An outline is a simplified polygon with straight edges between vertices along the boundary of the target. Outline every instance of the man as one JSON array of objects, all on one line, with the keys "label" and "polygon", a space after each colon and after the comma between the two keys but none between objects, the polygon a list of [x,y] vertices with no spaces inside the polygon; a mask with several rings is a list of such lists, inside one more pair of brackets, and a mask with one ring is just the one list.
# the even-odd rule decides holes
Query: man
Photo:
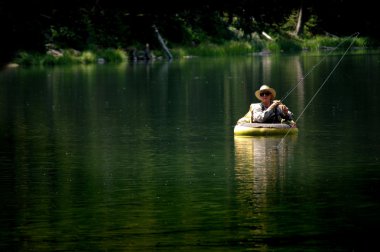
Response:
[{"label": "man", "polygon": [[289,111],[287,107],[278,100],[273,100],[276,96],[276,91],[272,88],[266,85],[262,85],[259,90],[255,91],[255,96],[262,102],[256,103],[251,104],[248,112],[245,116],[238,120],[237,124],[248,123],[254,123],[252,122],[261,123],[280,123],[286,121],[293,121],[293,113]]}]

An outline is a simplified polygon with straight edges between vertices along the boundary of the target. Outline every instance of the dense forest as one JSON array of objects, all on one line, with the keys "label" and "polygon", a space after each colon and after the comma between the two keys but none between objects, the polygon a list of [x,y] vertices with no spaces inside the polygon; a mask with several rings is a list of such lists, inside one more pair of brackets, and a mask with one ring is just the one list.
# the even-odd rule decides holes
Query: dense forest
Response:
[{"label": "dense forest", "polygon": [[177,3],[167,0],[157,1],[89,0],[44,1],[40,0],[30,1],[0,1],[0,21],[2,37],[2,45],[0,51],[0,58],[3,63],[13,57],[19,50],[43,52],[47,43],[51,43],[63,48],[73,48],[80,50],[95,48],[121,48],[125,49],[132,46],[140,46],[149,43],[153,48],[159,46],[153,27],[155,25],[170,46],[181,45],[195,46],[205,42],[216,43],[236,39],[251,39],[255,36],[262,36],[262,33],[305,38],[317,35],[338,36],[348,36],[357,32],[376,41],[380,39],[380,32],[376,26],[379,22],[377,12],[373,1],[366,0],[360,1],[336,0],[323,1],[315,0],[306,1],[298,0],[283,1],[279,0],[242,0],[228,1],[206,0],[184,0]]}]

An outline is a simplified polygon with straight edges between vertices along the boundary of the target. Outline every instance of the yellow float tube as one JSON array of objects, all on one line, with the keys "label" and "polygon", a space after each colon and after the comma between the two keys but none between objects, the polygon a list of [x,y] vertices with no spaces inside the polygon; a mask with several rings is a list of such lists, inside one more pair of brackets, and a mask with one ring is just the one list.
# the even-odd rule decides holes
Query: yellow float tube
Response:
[{"label": "yellow float tube", "polygon": [[289,134],[287,135],[297,134],[298,132],[298,128],[294,125],[283,123],[245,123],[241,124],[237,124],[234,128],[234,135],[239,136],[273,136],[284,135]]}]

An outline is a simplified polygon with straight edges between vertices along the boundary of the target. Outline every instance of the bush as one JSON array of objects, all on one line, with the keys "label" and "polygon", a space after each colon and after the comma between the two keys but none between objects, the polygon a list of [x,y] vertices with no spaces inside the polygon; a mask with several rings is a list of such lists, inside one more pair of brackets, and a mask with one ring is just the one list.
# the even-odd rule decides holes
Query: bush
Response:
[{"label": "bush", "polygon": [[97,61],[97,58],[95,54],[93,52],[89,51],[85,51],[81,54],[80,59],[80,61],[85,64],[89,64],[98,62]]},{"label": "bush", "polygon": [[42,57],[40,54],[34,53],[29,53],[22,51],[18,53],[15,59],[15,62],[20,65],[28,66],[37,65],[41,65],[42,63]]},{"label": "bush", "polygon": [[126,60],[127,59],[127,55],[126,52],[120,49],[114,49],[109,48],[102,50],[98,50],[96,53],[98,59],[104,59],[105,62],[110,63],[120,63]]}]

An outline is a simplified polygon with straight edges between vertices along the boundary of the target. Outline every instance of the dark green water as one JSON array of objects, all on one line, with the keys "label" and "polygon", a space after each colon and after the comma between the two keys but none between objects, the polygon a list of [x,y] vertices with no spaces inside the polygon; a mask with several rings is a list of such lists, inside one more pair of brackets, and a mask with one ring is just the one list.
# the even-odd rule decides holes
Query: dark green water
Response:
[{"label": "dark green water", "polygon": [[[0,72],[0,197],[0,248],[4,251],[242,251],[365,251],[371,245],[377,247],[380,222],[380,135],[379,131],[380,77],[380,54],[347,55],[309,106],[309,102],[342,56],[329,56],[309,74],[311,68],[320,62],[322,56],[282,56],[200,59],[135,64],[20,69],[7,69]],[[297,117],[308,106],[297,122],[300,130],[297,136],[285,138],[280,146],[281,138],[234,138],[233,131],[234,123],[246,113],[251,102],[256,102],[253,93],[263,83],[273,86],[281,98],[307,74],[307,78],[284,101]]]}]

